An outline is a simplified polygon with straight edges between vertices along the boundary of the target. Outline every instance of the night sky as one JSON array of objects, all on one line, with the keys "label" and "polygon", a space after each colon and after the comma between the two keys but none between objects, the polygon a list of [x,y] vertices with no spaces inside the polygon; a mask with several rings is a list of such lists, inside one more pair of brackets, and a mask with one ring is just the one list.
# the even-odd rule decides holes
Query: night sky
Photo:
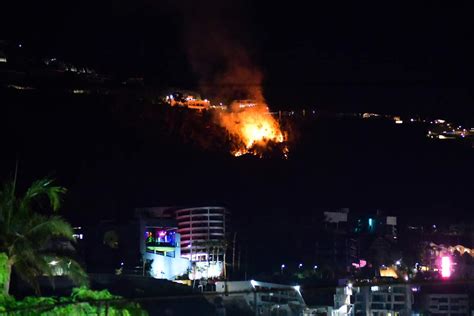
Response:
[{"label": "night sky", "polygon": [[[359,2],[311,5],[304,1],[279,2],[221,1],[87,1],[16,3],[3,12],[12,13],[1,23],[22,33],[23,49],[42,56],[57,56],[69,61],[90,65],[100,72],[120,77],[143,76],[147,86],[198,88],[203,74],[197,71],[189,49],[209,54],[209,64],[213,65],[215,51],[226,42],[238,43],[263,75],[264,95],[272,109],[312,107],[333,112],[373,112],[441,117],[468,124],[474,122],[473,85],[474,62],[472,11],[474,4],[470,1],[409,3]],[[395,129],[393,124],[321,121],[317,124],[296,124],[293,134],[297,135],[289,161],[278,159],[263,160],[250,157],[235,159],[228,154],[197,149],[180,140],[166,138],[160,123],[141,106],[116,107],[113,99],[76,99],[48,92],[24,97],[6,96],[2,112],[2,180],[11,175],[15,160],[19,158],[21,182],[26,183],[38,176],[51,175],[70,189],[66,202],[66,216],[76,222],[93,221],[99,218],[126,217],[134,207],[158,205],[224,204],[234,211],[236,224],[251,234],[263,220],[273,217],[275,222],[286,222],[284,229],[314,215],[319,207],[354,207],[360,210],[381,208],[399,215],[418,214],[441,215],[449,211],[467,217],[472,207],[473,149],[462,145],[428,142],[424,130],[406,127]]]},{"label": "night sky", "polygon": [[[208,41],[210,34],[216,32],[241,44],[264,73],[266,97],[274,107],[279,107],[311,104],[329,108],[340,107],[346,109],[370,108],[376,111],[421,112],[464,117],[468,112],[472,117],[472,84],[473,28],[470,16],[473,4],[467,0],[454,3],[422,2],[406,4],[369,2],[321,4],[317,5],[303,1],[284,2],[248,1],[135,1],[131,3],[86,1],[49,5],[39,2],[30,5],[30,10],[24,11],[24,3],[20,2],[11,11],[11,24],[26,32],[25,37],[34,39],[38,48],[50,55],[61,54],[75,60],[82,60],[106,71],[112,72],[145,74],[149,82],[165,82],[177,86],[193,86],[199,79],[199,74],[193,73],[187,53],[191,41],[199,41],[202,49],[222,44]],[[197,29],[202,32],[190,39],[188,35]]]}]

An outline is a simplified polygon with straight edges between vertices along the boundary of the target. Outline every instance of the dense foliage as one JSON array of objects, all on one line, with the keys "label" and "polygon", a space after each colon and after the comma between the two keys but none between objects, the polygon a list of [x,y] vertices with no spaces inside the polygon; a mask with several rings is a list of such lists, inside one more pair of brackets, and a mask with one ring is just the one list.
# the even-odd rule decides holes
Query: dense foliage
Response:
[{"label": "dense foliage", "polygon": [[120,296],[115,296],[106,290],[98,291],[91,290],[84,287],[74,288],[69,297],[27,297],[21,301],[17,301],[11,296],[0,295],[0,315],[23,315],[27,316],[32,315],[57,316],[64,315],[105,315],[144,316],[149,314],[142,309],[138,303],[133,303],[122,300]]},{"label": "dense foliage", "polygon": [[18,276],[35,288],[39,292],[37,277],[43,275],[54,276],[54,268],[61,268],[75,282],[79,284],[87,284],[87,275],[80,265],[67,253],[60,254],[57,250],[58,241],[74,242],[73,230],[70,224],[59,216],[44,215],[45,212],[51,210],[56,211],[60,208],[62,196],[66,192],[65,188],[54,185],[51,179],[46,178],[35,181],[24,191],[17,189],[16,179],[4,184],[0,191],[0,253],[3,253],[0,260],[1,278],[0,282],[3,286],[0,290],[7,295],[9,291],[10,275],[13,267]]},{"label": "dense foliage", "polygon": [[6,283],[9,282],[10,276],[10,272],[7,268],[8,258],[6,254],[0,252],[0,289],[2,289],[6,287]]}]

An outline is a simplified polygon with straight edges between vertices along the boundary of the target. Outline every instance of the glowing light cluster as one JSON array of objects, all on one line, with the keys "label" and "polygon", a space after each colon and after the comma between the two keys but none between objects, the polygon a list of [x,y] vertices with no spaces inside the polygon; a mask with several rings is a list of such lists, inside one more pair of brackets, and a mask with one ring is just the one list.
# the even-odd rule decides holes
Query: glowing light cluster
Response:
[{"label": "glowing light cluster", "polygon": [[444,278],[449,278],[451,275],[451,268],[452,264],[451,259],[449,256],[445,256],[441,257],[441,276]]},{"label": "glowing light cluster", "polygon": [[247,148],[250,148],[257,143],[265,141],[270,140],[277,142],[283,142],[284,139],[278,125],[275,120],[271,117],[264,117],[265,114],[260,114],[255,115],[243,115],[243,118],[241,130],[241,136]]}]

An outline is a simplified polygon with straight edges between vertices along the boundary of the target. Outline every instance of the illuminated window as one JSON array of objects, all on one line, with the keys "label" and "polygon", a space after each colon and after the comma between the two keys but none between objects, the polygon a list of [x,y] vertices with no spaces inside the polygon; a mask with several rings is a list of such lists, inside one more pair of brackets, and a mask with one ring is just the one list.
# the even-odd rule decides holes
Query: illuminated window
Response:
[{"label": "illuminated window", "polygon": [[149,252],[169,256],[174,256],[174,253],[176,245],[176,234],[174,229],[148,227],[145,233],[145,237],[146,251]]}]

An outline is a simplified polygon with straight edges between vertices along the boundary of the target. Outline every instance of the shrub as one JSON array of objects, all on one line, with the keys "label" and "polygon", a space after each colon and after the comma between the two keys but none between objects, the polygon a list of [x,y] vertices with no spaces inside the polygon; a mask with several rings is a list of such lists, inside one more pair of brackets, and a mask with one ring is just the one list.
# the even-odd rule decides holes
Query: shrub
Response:
[{"label": "shrub", "polygon": [[69,297],[27,297],[20,301],[16,300],[11,296],[0,295],[0,315],[19,315],[26,316],[41,315],[45,316],[80,315],[106,315],[114,316],[118,315],[129,316],[145,316],[149,314],[142,309],[138,303],[129,302],[118,296],[114,296],[108,290],[97,291],[91,290],[84,287],[74,288]]}]

